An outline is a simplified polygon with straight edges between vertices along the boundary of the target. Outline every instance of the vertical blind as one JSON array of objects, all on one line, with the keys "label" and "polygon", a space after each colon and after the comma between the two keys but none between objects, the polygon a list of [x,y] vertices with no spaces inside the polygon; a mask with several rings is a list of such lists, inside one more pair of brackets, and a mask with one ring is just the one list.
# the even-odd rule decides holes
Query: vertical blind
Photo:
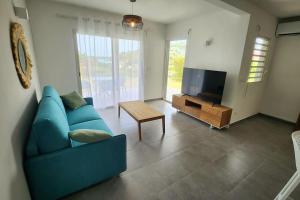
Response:
[{"label": "vertical blind", "polygon": [[261,37],[257,37],[255,41],[254,48],[253,50],[251,64],[248,76],[247,82],[249,83],[258,82],[262,81],[265,68],[266,60],[268,54],[270,42],[270,40],[266,38]]}]

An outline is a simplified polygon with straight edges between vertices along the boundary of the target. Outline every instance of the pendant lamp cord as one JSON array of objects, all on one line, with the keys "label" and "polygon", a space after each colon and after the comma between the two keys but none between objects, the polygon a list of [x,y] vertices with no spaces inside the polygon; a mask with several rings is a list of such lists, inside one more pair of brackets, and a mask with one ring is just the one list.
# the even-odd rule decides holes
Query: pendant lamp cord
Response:
[{"label": "pendant lamp cord", "polygon": [[131,7],[132,9],[131,8],[132,14],[133,16],[133,3],[132,1],[132,5]]}]

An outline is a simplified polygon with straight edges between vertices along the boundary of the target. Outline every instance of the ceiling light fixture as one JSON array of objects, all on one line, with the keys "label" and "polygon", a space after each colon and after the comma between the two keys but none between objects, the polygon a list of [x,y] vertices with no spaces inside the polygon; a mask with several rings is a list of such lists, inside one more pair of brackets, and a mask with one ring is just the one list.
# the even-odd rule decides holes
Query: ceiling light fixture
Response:
[{"label": "ceiling light fixture", "polygon": [[125,30],[136,31],[142,30],[143,26],[143,21],[142,17],[137,15],[133,15],[133,3],[137,1],[135,0],[130,0],[130,1],[132,4],[132,11],[131,15],[124,15],[123,18],[122,25]]}]

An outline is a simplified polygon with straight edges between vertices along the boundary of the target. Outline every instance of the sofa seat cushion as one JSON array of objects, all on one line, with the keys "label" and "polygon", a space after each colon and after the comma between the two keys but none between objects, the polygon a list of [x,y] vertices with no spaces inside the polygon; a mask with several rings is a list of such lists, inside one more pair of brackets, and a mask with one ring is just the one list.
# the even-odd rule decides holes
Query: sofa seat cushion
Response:
[{"label": "sofa seat cushion", "polygon": [[88,105],[86,105],[74,110],[67,110],[67,114],[68,122],[70,126],[74,124],[80,123],[93,120],[100,119],[101,119],[100,115],[99,115],[93,107],[94,106]]},{"label": "sofa seat cushion", "polygon": [[110,129],[106,124],[103,119],[96,119],[98,120],[93,120],[76,124],[70,126],[70,130],[72,131],[80,129],[88,129],[99,130],[103,130],[107,132],[108,134],[113,135],[111,130]]}]

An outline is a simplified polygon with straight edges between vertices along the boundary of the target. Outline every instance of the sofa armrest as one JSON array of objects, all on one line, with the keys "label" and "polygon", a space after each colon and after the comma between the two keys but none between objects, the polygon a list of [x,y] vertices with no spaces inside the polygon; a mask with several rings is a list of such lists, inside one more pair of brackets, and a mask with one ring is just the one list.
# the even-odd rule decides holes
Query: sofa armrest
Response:
[{"label": "sofa armrest", "polygon": [[92,105],[93,107],[93,98],[91,97],[86,97],[84,98],[88,105]]},{"label": "sofa armrest", "polygon": [[106,179],[117,175],[126,170],[127,166],[126,161],[126,135],[118,135],[106,140],[95,143],[86,144],[81,146],[65,149],[55,152],[31,158],[25,161],[24,166],[31,193],[33,199],[40,199],[47,200],[60,198],[64,196],[95,184]]}]

